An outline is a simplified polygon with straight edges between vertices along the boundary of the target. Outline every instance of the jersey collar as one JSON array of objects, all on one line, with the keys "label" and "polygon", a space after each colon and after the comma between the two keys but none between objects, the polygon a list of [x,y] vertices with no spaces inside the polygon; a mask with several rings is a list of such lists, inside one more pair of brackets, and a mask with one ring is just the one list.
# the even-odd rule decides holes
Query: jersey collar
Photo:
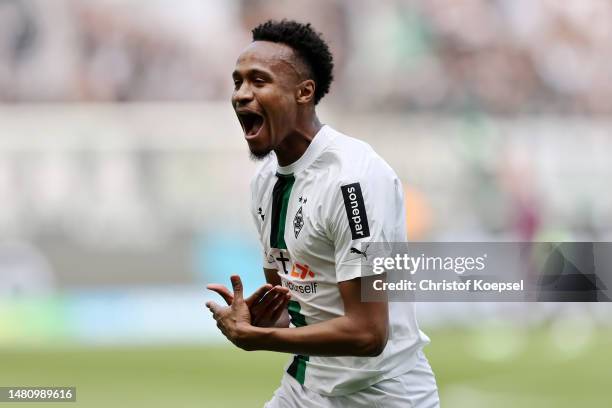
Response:
[{"label": "jersey collar", "polygon": [[323,125],[319,131],[316,134],[308,147],[302,156],[293,163],[286,166],[277,166],[277,173],[284,175],[288,175],[300,172],[312,164],[328,145],[332,138],[332,136],[327,125]]}]

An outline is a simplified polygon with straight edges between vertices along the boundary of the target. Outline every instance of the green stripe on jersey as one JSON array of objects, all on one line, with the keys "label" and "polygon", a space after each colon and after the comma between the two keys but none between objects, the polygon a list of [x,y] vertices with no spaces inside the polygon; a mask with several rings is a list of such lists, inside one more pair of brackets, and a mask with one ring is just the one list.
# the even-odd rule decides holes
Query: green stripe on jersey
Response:
[{"label": "green stripe on jersey", "polygon": [[273,192],[272,220],[270,241],[270,245],[272,248],[283,249],[287,249],[286,243],[284,238],[286,218],[289,200],[295,179],[293,175],[285,175],[277,174],[278,179],[274,187]]},{"label": "green stripe on jersey", "polygon": [[308,356],[297,355],[298,360],[298,364],[295,378],[299,383],[303,385],[305,380],[305,373],[307,364],[305,363],[309,360]]},{"label": "green stripe on jersey", "polygon": [[307,324],[305,318],[305,316],[300,313],[301,307],[298,301],[289,300],[288,305],[288,311],[291,318],[291,322],[294,326],[299,327],[306,326]]},{"label": "green stripe on jersey", "polygon": [[[287,373],[294,377],[300,384],[304,385],[306,366],[310,356],[299,355],[295,355],[292,362],[288,368]],[[301,309],[299,302],[295,301],[289,301],[288,306],[288,311],[290,315],[292,324],[297,327],[302,327],[307,325],[306,320],[304,315],[300,313]]]}]

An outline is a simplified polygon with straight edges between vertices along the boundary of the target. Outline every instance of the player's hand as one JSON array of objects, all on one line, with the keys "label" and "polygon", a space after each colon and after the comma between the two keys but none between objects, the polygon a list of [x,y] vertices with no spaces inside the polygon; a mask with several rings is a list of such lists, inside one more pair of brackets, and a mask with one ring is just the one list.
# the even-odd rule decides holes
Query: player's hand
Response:
[{"label": "player's hand", "polygon": [[252,325],[260,327],[271,327],[275,326],[280,317],[287,308],[291,296],[288,289],[280,286],[275,286],[270,290],[250,308],[252,319]]},{"label": "player's hand", "polygon": [[[249,297],[245,301],[249,309],[251,316],[251,324],[260,327],[270,327],[274,326],[281,316],[286,308],[291,296],[288,289],[279,285],[275,286],[266,284],[262,286]],[[227,305],[231,305],[235,296],[223,284],[209,284],[206,288],[219,294],[225,301]]]},{"label": "player's hand", "polygon": [[206,305],[212,313],[214,318],[217,322],[217,326],[220,330],[232,343],[241,348],[248,349],[248,345],[245,342],[249,327],[251,327],[251,316],[246,302],[243,297],[243,288],[240,277],[237,274],[230,277],[234,291],[231,306],[225,307],[221,306],[211,301],[207,302]]}]

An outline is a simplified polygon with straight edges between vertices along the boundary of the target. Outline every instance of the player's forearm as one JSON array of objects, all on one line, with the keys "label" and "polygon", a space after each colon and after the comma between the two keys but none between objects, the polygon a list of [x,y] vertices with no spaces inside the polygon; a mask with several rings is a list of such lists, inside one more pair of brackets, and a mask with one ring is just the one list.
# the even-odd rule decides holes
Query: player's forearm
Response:
[{"label": "player's forearm", "polygon": [[342,316],[331,320],[307,326],[296,328],[253,328],[245,335],[244,348],[252,350],[264,350],[297,354],[325,356],[375,356],[380,354],[386,345],[387,335],[387,326],[376,322],[364,322],[346,316]]}]

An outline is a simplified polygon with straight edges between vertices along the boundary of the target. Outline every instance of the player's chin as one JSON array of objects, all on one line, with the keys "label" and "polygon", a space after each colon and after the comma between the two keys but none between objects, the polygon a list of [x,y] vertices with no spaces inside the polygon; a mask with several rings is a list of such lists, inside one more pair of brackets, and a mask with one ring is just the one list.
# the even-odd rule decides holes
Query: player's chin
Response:
[{"label": "player's chin", "polygon": [[267,128],[262,126],[256,135],[250,136],[245,136],[251,155],[254,160],[261,160],[270,154],[273,149],[270,140],[270,134]]},{"label": "player's chin", "polygon": [[252,160],[262,160],[270,154],[272,150],[272,148],[266,145],[265,146],[261,146],[257,143],[254,141],[249,141],[248,144]]}]

